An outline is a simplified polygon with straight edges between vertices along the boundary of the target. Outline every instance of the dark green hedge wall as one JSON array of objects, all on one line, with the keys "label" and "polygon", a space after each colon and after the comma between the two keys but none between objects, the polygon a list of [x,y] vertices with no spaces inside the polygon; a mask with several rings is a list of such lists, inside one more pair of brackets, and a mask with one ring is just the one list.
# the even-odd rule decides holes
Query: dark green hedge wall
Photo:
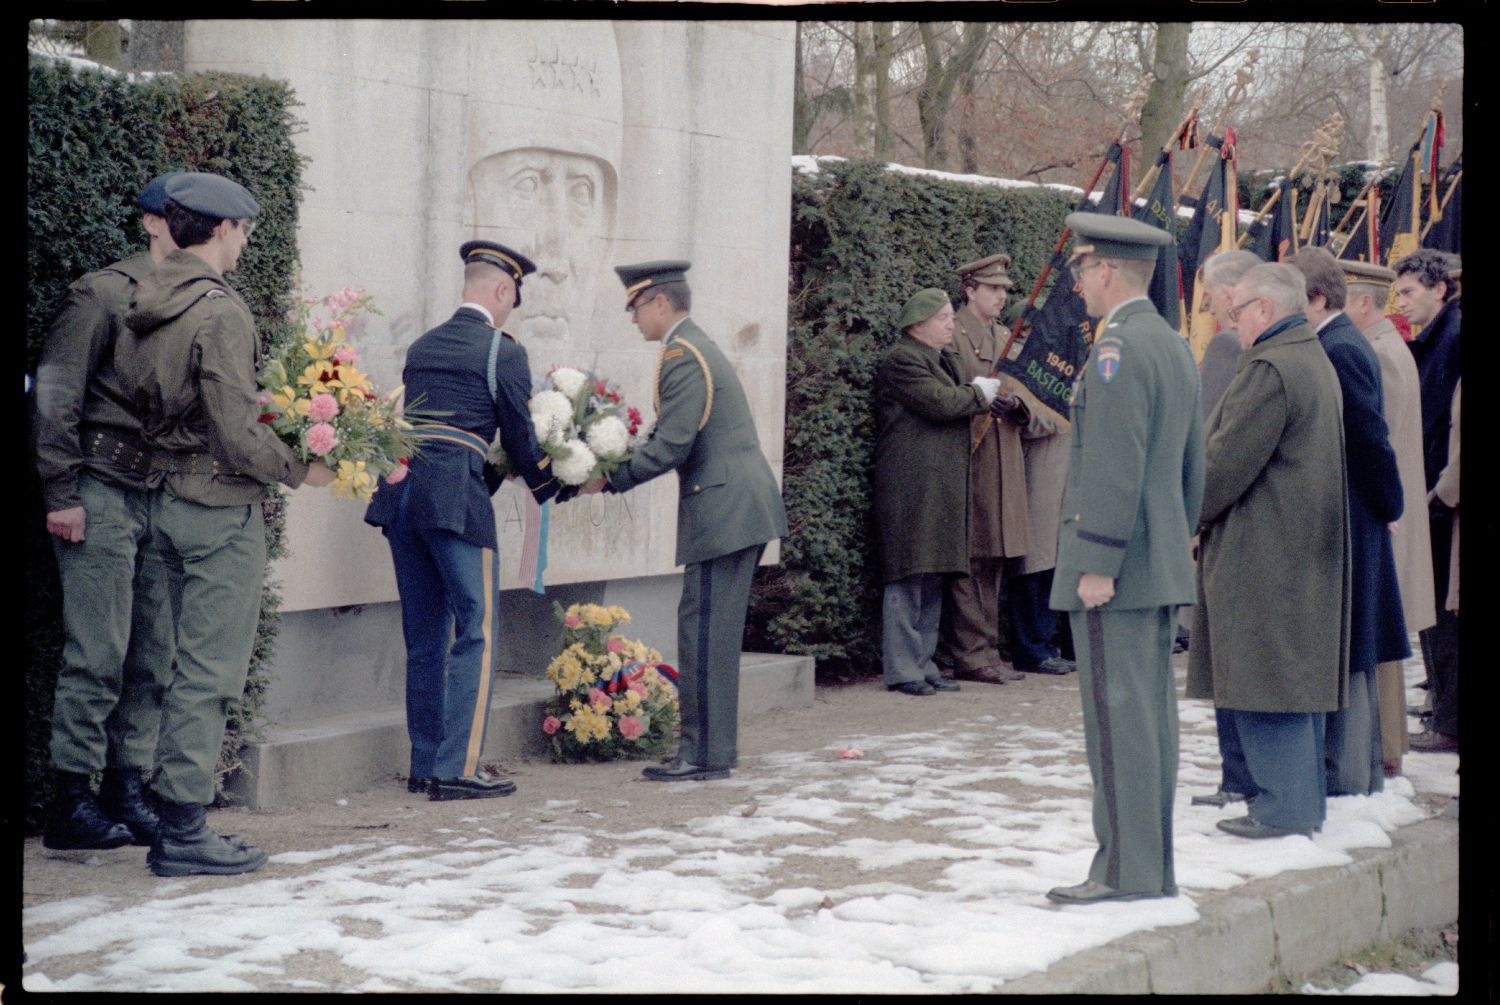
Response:
[{"label": "dark green hedge wall", "polygon": [[1023,300],[1044,265],[1077,196],[1050,189],[988,186],[890,172],[880,163],[823,161],[820,173],[793,175],[784,483],[789,525],[779,566],[759,570],[750,617],[749,644],[754,648],[815,655],[824,678],[879,672],[879,571],[870,522],[873,444],[872,381],[879,360],[898,337],[894,322],[902,303],[920,288],[937,286],[959,300],[956,265],[1003,250],[1013,255],[1014,300]]},{"label": "dark green hedge wall", "polygon": [[[64,290],[75,277],[132,253],[145,246],[135,196],[151,177],[168,170],[206,170],[224,174],[248,186],[263,207],[258,230],[229,279],[254,312],[264,346],[288,337],[302,161],[290,139],[299,126],[291,111],[296,102],[285,83],[231,75],[157,76],[140,82],[39,59],[29,67],[28,134],[26,364],[31,373]],[[61,657],[60,594],[50,540],[45,531],[34,470],[29,483],[27,538],[26,778],[28,826],[36,827],[46,795],[52,694]],[[221,772],[236,764],[242,741],[254,735],[276,632],[279,599],[269,581],[265,588],[260,628],[244,697],[232,719],[220,761]],[[282,554],[282,523],[276,498],[267,504],[269,546],[273,555]]]}]

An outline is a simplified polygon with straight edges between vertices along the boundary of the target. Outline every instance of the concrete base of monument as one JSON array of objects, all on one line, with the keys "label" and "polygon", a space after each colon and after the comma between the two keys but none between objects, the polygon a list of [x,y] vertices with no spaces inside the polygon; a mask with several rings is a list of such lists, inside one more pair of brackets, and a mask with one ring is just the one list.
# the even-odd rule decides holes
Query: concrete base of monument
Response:
[{"label": "concrete base of monument", "polygon": [[[407,773],[410,749],[402,706],[377,710],[345,713],[283,727],[271,726],[263,729],[263,740],[249,744],[242,753],[243,767],[230,778],[225,788],[236,803],[257,810],[334,796]],[[541,726],[544,705],[553,693],[553,685],[545,678],[501,673],[496,677],[483,758],[546,757],[548,747]],[[812,657],[742,653],[739,714],[742,718],[779,707],[810,707],[814,700],[815,661]]]}]

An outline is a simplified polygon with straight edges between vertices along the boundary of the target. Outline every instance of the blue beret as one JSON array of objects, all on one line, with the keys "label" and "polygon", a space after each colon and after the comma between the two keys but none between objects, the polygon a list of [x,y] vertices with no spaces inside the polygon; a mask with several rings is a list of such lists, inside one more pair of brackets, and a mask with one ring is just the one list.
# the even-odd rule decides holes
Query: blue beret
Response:
[{"label": "blue beret", "polygon": [[140,209],[144,212],[160,216],[164,215],[164,206],[166,198],[166,183],[181,175],[183,172],[168,172],[154,178],[143,188],[138,197],[137,202]]},{"label": "blue beret", "polygon": [[1159,248],[1171,243],[1172,235],[1165,230],[1137,220],[1100,213],[1074,212],[1065,217],[1065,225],[1077,235],[1073,256],[1092,254],[1102,257],[1125,259],[1156,260]]},{"label": "blue beret", "polygon": [[638,293],[652,286],[658,286],[666,283],[686,281],[685,272],[691,268],[691,263],[685,260],[660,260],[629,265],[615,266],[615,271],[626,288],[627,307]]},{"label": "blue beret", "polygon": [[204,172],[183,172],[169,178],[164,185],[167,198],[186,209],[219,219],[246,219],[256,217],[262,208],[243,186],[223,176]]},{"label": "blue beret", "polygon": [[897,327],[901,329],[923,322],[933,317],[946,305],[952,305],[946,292],[936,288],[926,288],[913,295],[903,306],[897,321]]},{"label": "blue beret", "polygon": [[486,262],[501,268],[511,275],[518,288],[524,276],[537,272],[537,267],[533,261],[516,251],[496,242],[481,240],[474,240],[462,244],[460,248],[461,259],[466,265],[472,262]]}]

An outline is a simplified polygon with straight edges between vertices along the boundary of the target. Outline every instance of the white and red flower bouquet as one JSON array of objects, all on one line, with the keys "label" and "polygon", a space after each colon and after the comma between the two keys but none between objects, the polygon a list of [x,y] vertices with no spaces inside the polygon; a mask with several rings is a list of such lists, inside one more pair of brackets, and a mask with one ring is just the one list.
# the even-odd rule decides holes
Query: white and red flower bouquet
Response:
[{"label": "white and red flower bouquet", "polygon": [[649,437],[651,429],[636,408],[627,406],[616,384],[587,371],[555,365],[528,402],[538,446],[551,458],[552,469],[557,478],[566,485],[581,485],[592,479],[613,472]]},{"label": "white and red flower bouquet", "polygon": [[382,397],[357,365],[358,355],[349,338],[368,314],[380,314],[364,290],[348,288],[324,297],[299,297],[290,315],[294,331],[290,340],[262,364],[259,376],[262,412],[259,421],[269,425],[304,461],[321,460],[336,472],[330,489],[339,496],[366,501],[374,494],[379,476],[394,484],[406,476],[408,462],[417,450],[411,425],[403,418],[402,387]]}]

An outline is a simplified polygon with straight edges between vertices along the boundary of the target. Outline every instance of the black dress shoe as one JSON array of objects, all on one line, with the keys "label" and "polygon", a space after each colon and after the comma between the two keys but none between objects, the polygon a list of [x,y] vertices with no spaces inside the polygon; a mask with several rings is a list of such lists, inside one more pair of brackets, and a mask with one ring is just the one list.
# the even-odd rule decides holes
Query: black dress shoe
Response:
[{"label": "black dress shoe", "polygon": [[1244,794],[1219,789],[1212,793],[1191,796],[1191,805],[1204,805],[1222,808],[1230,803],[1245,800]]},{"label": "black dress shoe", "polygon": [[428,780],[429,801],[443,801],[490,798],[508,796],[516,791],[516,786],[512,780],[501,778],[487,778],[475,776],[466,776],[446,779],[436,778]]},{"label": "black dress shoe", "polygon": [[642,774],[646,779],[656,781],[713,780],[731,777],[729,768],[711,768],[703,767],[677,759],[661,765],[651,765],[642,770]]},{"label": "black dress shoe", "polygon": [[1312,829],[1302,830],[1284,828],[1262,823],[1248,815],[1242,817],[1217,821],[1217,828],[1233,835],[1250,839],[1265,839],[1289,836],[1298,836],[1311,837]]},{"label": "black dress shoe", "polygon": [[1414,751],[1427,752],[1458,752],[1459,748],[1458,738],[1429,728],[1418,734],[1411,734],[1409,739],[1410,749]]},{"label": "black dress shoe", "polygon": [[889,691],[899,691],[905,694],[915,696],[926,696],[936,693],[936,689],[925,680],[915,680],[887,686]]},{"label": "black dress shoe", "polygon": [[1169,895],[1162,892],[1123,891],[1088,879],[1083,883],[1075,886],[1054,888],[1046,894],[1048,899],[1061,904],[1086,904],[1110,901],[1126,901],[1163,898]]},{"label": "black dress shoe", "polygon": [[410,776],[407,780],[407,784],[408,792],[414,794],[420,794],[429,792],[431,785],[434,779],[428,776]]},{"label": "black dress shoe", "polygon": [[925,680],[935,691],[946,692],[952,692],[961,690],[960,684],[945,677],[939,677],[937,678],[929,678]]}]

